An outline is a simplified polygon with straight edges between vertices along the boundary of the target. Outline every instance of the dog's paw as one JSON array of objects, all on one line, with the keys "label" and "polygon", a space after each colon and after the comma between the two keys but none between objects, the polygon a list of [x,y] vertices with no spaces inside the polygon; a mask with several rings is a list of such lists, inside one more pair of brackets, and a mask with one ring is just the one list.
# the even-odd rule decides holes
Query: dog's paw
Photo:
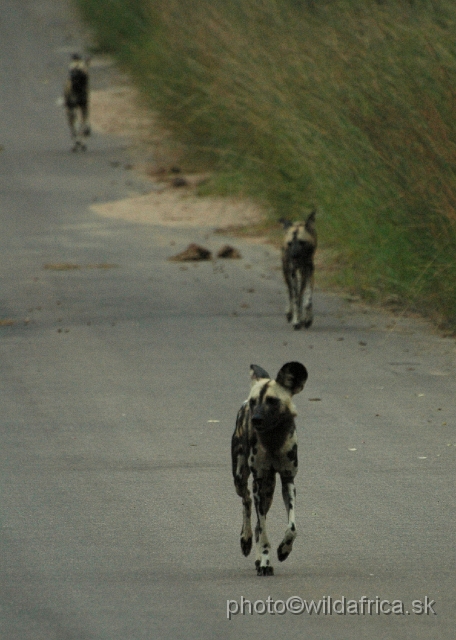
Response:
[{"label": "dog's paw", "polygon": [[268,559],[268,564],[266,565],[261,566],[261,562],[258,558],[255,562],[255,566],[257,571],[257,575],[260,576],[267,576],[274,575],[274,571],[273,566],[269,565],[269,561]]},{"label": "dog's paw", "polygon": [[269,565],[270,566],[259,566],[257,569],[257,575],[260,576],[270,576],[274,575],[274,571],[273,567]]},{"label": "dog's paw", "polygon": [[279,561],[282,562],[288,558],[290,552],[288,551],[282,551],[279,546],[279,548],[277,551],[277,556]]},{"label": "dog's paw", "polygon": [[241,537],[240,540],[241,549],[244,556],[248,556],[250,554],[252,547],[252,537],[248,538],[245,538]]},{"label": "dog's paw", "polygon": [[79,140],[76,140],[72,148],[72,152],[85,151],[86,151],[87,148],[86,145]]},{"label": "dog's paw", "polygon": [[294,538],[286,539],[281,542],[277,549],[277,556],[279,561],[282,562],[287,559],[292,550]]},{"label": "dog's paw", "polygon": [[313,311],[311,303],[309,306],[305,308],[305,314],[303,324],[303,326],[307,329],[312,325],[313,319]]}]

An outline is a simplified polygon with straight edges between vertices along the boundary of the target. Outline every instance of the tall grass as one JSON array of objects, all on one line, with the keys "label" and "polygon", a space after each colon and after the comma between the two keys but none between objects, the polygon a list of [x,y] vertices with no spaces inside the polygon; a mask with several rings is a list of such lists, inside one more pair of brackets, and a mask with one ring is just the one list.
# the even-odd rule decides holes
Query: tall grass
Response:
[{"label": "tall grass", "polygon": [[456,4],[451,0],[251,0],[77,0],[84,14],[96,27],[100,46],[114,53],[127,65],[160,116],[164,125],[184,144],[190,161],[208,165],[216,171],[210,189],[250,195],[262,200],[275,217],[298,218],[313,205],[320,210],[318,221],[322,243],[338,252],[338,282],[366,296],[380,299],[392,293],[423,312],[435,313],[456,327]]}]

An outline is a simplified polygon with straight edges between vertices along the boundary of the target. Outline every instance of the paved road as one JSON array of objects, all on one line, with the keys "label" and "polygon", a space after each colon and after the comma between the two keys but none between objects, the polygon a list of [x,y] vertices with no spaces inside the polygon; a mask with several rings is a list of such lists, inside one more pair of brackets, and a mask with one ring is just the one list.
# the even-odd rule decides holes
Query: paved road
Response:
[{"label": "paved road", "polygon": [[[82,43],[65,1],[3,0],[0,16],[0,215],[0,320],[13,320],[15,324],[0,326],[0,380],[1,400],[0,629],[4,640],[137,640],[282,637],[317,640],[453,639],[455,624],[455,342],[432,334],[423,323],[392,318],[356,307],[333,296],[317,292],[315,325],[309,332],[292,332],[283,318],[284,293],[275,251],[238,243],[244,259],[227,263],[202,263],[184,270],[165,258],[191,241],[202,241],[215,250],[224,240],[203,229],[192,232],[99,219],[89,210],[92,201],[113,199],[148,188],[141,178],[124,169],[130,153],[120,139],[94,136],[87,154],[71,154],[63,114],[56,106],[69,53]],[[256,578],[252,559],[243,559],[238,546],[242,507],[232,487],[228,454],[235,413],[248,392],[248,365],[254,361],[274,373],[291,358],[305,362],[310,380],[296,402],[299,414],[298,536],[293,553],[271,579]],[[335,609],[348,608],[347,615],[280,614],[288,597],[338,602]],[[286,525],[283,506],[277,498],[270,515],[270,538],[277,544]],[[226,617],[227,599],[233,611],[244,596],[259,613]],[[402,601],[409,614],[376,614],[382,601]],[[413,614],[411,602],[428,597],[436,613]],[[43,269],[43,264],[76,263],[80,269],[61,271]],[[374,601],[371,615],[355,615],[369,605],[351,604],[364,596]],[[110,81],[106,71],[94,71],[95,86]],[[261,615],[263,602],[278,613]]]}]

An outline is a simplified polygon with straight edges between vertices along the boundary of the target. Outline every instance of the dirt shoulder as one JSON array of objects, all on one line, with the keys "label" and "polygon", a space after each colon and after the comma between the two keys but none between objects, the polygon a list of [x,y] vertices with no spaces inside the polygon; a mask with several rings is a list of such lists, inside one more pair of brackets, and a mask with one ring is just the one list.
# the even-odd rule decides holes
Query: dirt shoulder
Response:
[{"label": "dirt shoulder", "polygon": [[151,192],[145,195],[129,197],[118,201],[93,205],[92,209],[101,216],[115,218],[145,224],[154,224],[183,227],[210,227],[223,229],[257,224],[263,221],[264,215],[260,207],[252,201],[223,197],[198,197],[195,190],[209,176],[203,175],[185,175],[178,170],[176,156],[169,150],[168,137],[158,126],[153,114],[141,102],[138,93],[133,87],[126,85],[91,92],[91,123],[95,132],[126,137],[137,150],[141,149],[144,151],[135,155],[152,157],[150,161],[139,160],[133,167],[150,180]]}]

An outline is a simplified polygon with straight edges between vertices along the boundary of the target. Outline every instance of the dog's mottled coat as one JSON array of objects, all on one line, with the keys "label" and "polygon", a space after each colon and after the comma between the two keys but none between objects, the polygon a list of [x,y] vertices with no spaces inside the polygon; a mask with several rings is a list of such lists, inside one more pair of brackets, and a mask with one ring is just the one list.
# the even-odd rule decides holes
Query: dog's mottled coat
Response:
[{"label": "dog's mottled coat", "polygon": [[[292,323],[294,329],[298,330],[303,326],[308,329],[311,325],[313,320],[312,298],[314,282],[314,256],[317,245],[317,236],[315,228],[315,211],[313,211],[304,222],[291,223],[284,221],[286,232],[282,248],[282,263],[284,277],[288,288],[289,300],[286,315],[288,322]],[[303,306],[305,311],[304,320],[302,316]]]},{"label": "dog's mottled coat", "polygon": [[294,421],[296,411],[291,399],[293,395],[301,391],[308,377],[306,368],[300,362],[289,362],[281,368],[275,380],[271,379],[268,373],[257,365],[251,365],[250,374],[252,385],[249,396],[238,412],[235,429],[232,439],[232,471],[237,494],[243,499],[243,523],[240,539],[242,553],[248,557],[252,547],[251,509],[252,503],[248,482],[251,473],[253,477],[252,490],[257,519],[255,531],[256,549],[255,565],[259,576],[273,575],[273,568],[270,562],[270,545],[266,531],[266,517],[272,502],[278,472],[282,486],[282,494],[288,516],[288,524],[284,537],[277,550],[279,562],[285,560],[291,552],[296,533],[295,514],[295,501],[296,495],[294,480],[298,467],[296,426]]},{"label": "dog's mottled coat", "polygon": [[73,151],[81,150],[85,150],[86,146],[82,139],[90,135],[89,112],[89,83],[88,60],[83,60],[79,54],[73,54],[71,62],[69,66],[68,77],[64,89],[64,100],[70,132],[74,142]]}]

